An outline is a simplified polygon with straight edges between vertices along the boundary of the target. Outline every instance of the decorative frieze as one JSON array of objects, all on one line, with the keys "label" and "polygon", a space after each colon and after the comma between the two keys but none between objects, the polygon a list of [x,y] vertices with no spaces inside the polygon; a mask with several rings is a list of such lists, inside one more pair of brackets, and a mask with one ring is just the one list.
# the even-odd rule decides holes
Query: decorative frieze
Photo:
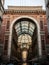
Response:
[{"label": "decorative frieze", "polygon": [[46,13],[47,12],[43,10],[41,6],[33,6],[35,7],[31,6],[33,7],[26,6],[25,8],[25,6],[19,7],[21,6],[16,7],[18,6],[9,6],[8,9],[6,9],[4,13],[7,14],[7,13],[10,14],[23,13],[28,13],[37,14],[41,14],[39,13],[44,14]]},{"label": "decorative frieze", "polygon": [[38,14],[46,14],[46,11],[24,11],[26,10],[23,11],[19,10],[21,11],[15,10],[5,10],[4,14],[8,14],[6,13],[11,14],[22,13],[27,13]]}]

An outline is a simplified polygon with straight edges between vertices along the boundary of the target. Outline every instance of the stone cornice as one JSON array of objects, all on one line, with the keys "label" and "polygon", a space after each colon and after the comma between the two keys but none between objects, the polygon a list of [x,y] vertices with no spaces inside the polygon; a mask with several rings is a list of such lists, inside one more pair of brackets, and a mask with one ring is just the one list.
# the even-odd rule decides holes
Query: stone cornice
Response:
[{"label": "stone cornice", "polygon": [[22,13],[27,13],[38,14],[46,14],[46,11],[42,10],[39,11],[35,10],[11,10],[13,9],[9,10],[8,9],[4,11],[4,14],[11,14]]},{"label": "stone cornice", "polygon": [[42,6],[8,6],[8,9],[17,10],[42,10]]},{"label": "stone cornice", "polygon": [[43,10],[42,7],[43,6],[8,6],[8,8],[7,10],[6,8],[4,13],[6,14],[10,14],[23,13],[28,13],[37,14],[41,14],[39,13],[44,14],[47,12]]}]

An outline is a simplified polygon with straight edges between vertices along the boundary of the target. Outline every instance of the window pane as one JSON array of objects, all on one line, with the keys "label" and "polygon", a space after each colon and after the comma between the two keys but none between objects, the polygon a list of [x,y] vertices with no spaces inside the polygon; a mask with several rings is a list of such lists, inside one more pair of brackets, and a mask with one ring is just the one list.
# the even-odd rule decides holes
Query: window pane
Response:
[{"label": "window pane", "polygon": [[30,27],[33,31],[35,29],[35,25],[31,23],[30,22]]},{"label": "window pane", "polygon": [[28,30],[28,22],[27,21],[23,21],[21,22],[22,28],[27,28]]},{"label": "window pane", "polygon": [[16,29],[16,31],[20,31],[20,27]]},{"label": "window pane", "polygon": [[20,27],[20,23],[18,23],[15,25],[15,29],[19,28]]},{"label": "window pane", "polygon": [[32,35],[33,35],[33,33],[30,29],[29,31],[29,34]]}]

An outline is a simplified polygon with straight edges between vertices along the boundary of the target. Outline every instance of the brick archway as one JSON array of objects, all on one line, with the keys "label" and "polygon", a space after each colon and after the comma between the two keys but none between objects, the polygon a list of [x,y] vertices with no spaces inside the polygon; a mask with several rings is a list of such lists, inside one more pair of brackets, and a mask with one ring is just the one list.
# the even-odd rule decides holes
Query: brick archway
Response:
[{"label": "brick archway", "polygon": [[8,50],[8,57],[10,58],[11,51],[11,47],[12,35],[12,31],[14,23],[18,20],[22,18],[27,18],[33,20],[34,22],[37,26],[37,33],[38,39],[37,37],[38,45],[38,53],[40,58],[42,56],[42,52],[41,43],[40,32],[40,28],[39,24],[34,18],[27,16],[23,16],[16,18],[10,25],[10,32],[9,37]]}]

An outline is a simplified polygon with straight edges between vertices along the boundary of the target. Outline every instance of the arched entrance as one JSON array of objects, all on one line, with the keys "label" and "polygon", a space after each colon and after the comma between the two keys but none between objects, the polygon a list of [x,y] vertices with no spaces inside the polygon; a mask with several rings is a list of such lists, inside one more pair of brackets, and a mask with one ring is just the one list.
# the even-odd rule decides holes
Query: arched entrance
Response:
[{"label": "arched entrance", "polygon": [[[8,51],[8,55],[9,59],[12,53],[13,55],[13,56],[17,57],[18,55],[18,59],[23,59],[23,61],[26,61],[26,57],[29,61],[30,60],[33,58],[38,57],[36,56],[41,57],[42,55],[41,43],[40,34],[40,27],[38,22],[33,18],[26,16],[21,16],[23,17],[19,17],[12,22],[10,26],[10,33],[9,38]],[[13,46],[15,47],[16,46],[16,50],[14,50],[15,51],[16,54],[13,54],[13,50],[14,49]],[[17,55],[15,55],[18,53],[21,53]],[[25,57],[24,55],[25,52]],[[30,50],[30,51],[29,52],[29,50]],[[18,51],[19,51],[20,52],[18,52]],[[32,55],[31,56],[31,54],[32,54]],[[20,55],[21,55],[21,56],[20,57]],[[32,58],[31,59],[31,57],[32,57]],[[14,45],[14,44],[15,44],[15,45]]]}]

